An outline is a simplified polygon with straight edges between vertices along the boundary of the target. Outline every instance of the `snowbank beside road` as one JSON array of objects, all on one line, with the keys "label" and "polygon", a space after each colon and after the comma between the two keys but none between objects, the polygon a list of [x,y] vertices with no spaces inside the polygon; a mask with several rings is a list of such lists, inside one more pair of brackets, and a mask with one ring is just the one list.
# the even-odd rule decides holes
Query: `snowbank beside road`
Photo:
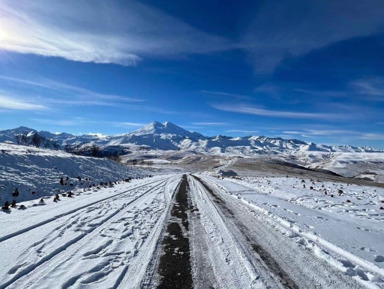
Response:
[{"label": "snowbank beside road", "polygon": [[[5,201],[11,202],[14,198],[18,202],[37,198],[58,193],[59,189],[63,191],[71,190],[77,187],[83,187],[102,182],[121,180],[130,177],[141,177],[150,174],[149,170],[139,169],[134,169],[110,160],[89,157],[77,156],[60,151],[8,144],[4,143],[0,143],[0,202],[1,206]],[[18,188],[20,195],[16,198],[11,195],[15,188]],[[60,184],[60,179],[69,177],[64,186]],[[85,179],[91,179],[86,182]],[[81,181],[77,178],[80,177]]]}]

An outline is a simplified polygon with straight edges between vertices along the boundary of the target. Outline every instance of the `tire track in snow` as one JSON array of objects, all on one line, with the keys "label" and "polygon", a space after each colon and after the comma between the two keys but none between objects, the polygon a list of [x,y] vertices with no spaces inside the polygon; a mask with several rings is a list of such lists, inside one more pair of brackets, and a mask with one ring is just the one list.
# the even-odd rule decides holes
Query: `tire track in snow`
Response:
[{"label": "tire track in snow", "polygon": [[[267,271],[272,272],[274,276],[274,281],[278,281],[273,285],[277,286],[281,284],[280,288],[294,289],[298,289],[300,288],[280,266],[273,258],[263,247],[251,240],[251,238],[249,237],[245,227],[238,223],[237,222],[236,226],[238,230],[245,238],[247,242],[251,244],[252,248],[259,256],[258,260],[251,263],[255,263],[254,264],[258,262],[262,264]],[[219,214],[222,215],[223,219],[233,219],[235,215],[231,209],[227,207],[225,201],[218,197],[210,187],[198,177],[194,176],[195,179],[199,181],[210,195]],[[254,259],[253,255],[246,246],[246,244],[243,244],[242,249],[247,254],[250,259]],[[237,239],[239,244],[244,243],[234,234],[233,236]],[[262,270],[257,270],[261,273],[262,273]],[[256,268],[260,266],[255,265]]]},{"label": "tire track in snow", "polygon": [[287,274],[299,288],[333,288],[344,289],[361,288],[365,287],[352,278],[337,270],[305,248],[300,246],[289,236],[284,235],[268,222],[268,218],[264,215],[259,214],[241,201],[228,194],[219,184],[216,188],[215,180],[206,177],[204,181],[217,197],[221,199],[224,203],[218,206],[223,208],[223,214],[227,209],[232,210],[233,215],[226,215],[229,224],[232,223],[234,228],[240,231],[246,242],[258,256],[265,268],[268,269],[276,262],[283,272]]},{"label": "tire track in snow", "polygon": [[84,209],[101,202],[120,197],[127,193],[152,184],[156,183],[160,183],[163,181],[154,181],[149,183],[132,188],[114,195],[88,204],[58,215],[33,225],[27,227],[20,230],[7,235],[3,236],[0,237],[0,243],[7,240],[20,235],[24,233],[42,226],[69,215],[70,215],[79,211],[80,210]]},{"label": "tire track in snow", "polygon": [[[199,212],[200,220],[196,220],[196,223],[200,221],[204,232],[202,236],[193,236],[197,243],[201,237],[207,244],[208,251],[199,253],[201,255],[196,261],[205,259],[212,269],[214,277],[209,274],[207,276],[201,275],[195,277],[205,279],[197,285],[206,284],[212,284],[214,288],[268,288],[265,284],[265,279],[271,279],[268,274],[266,278],[262,278],[256,264],[249,251],[244,245],[243,240],[240,240],[238,235],[233,233],[233,228],[228,226],[228,222],[215,205],[215,201],[211,198],[200,181],[193,177],[190,178],[192,187],[191,194]],[[195,266],[200,266],[196,263]],[[273,288],[280,288],[276,286]]]},{"label": "tire track in snow", "polygon": [[[98,203],[102,203],[109,200],[113,198],[118,198],[123,196],[129,191],[136,190],[143,187],[157,183],[157,185],[151,187],[147,190],[124,205],[124,206],[112,213],[97,224],[74,238],[68,241],[64,244],[59,246],[54,250],[50,253],[44,256],[33,264],[27,265],[22,268],[20,266],[14,270],[11,269],[11,273],[16,274],[7,281],[0,285],[0,289],[6,288],[25,276],[28,278],[27,274],[29,274],[37,269],[47,262],[60,255],[65,250],[69,249],[83,239],[83,241],[88,238],[93,237],[92,233],[97,229],[111,222],[121,213],[126,211],[123,210],[132,205],[146,195],[162,186],[163,186],[167,183],[168,179],[167,180],[155,181],[149,184],[146,184],[126,191],[110,197],[106,198],[83,207],[83,208],[87,208]],[[77,211],[77,215],[83,214],[82,210],[81,212]],[[70,214],[62,214],[60,218],[65,216]],[[51,222],[56,219],[52,218]],[[39,225],[41,226],[49,222]]]}]

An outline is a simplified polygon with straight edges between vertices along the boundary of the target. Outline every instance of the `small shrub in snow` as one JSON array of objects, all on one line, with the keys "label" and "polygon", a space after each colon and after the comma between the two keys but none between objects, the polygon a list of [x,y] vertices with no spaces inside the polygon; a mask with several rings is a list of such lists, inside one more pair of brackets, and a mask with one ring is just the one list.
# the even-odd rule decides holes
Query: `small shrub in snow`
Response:
[{"label": "small shrub in snow", "polygon": [[5,210],[9,210],[9,207],[10,205],[8,201],[6,201],[3,206],[2,209]]},{"label": "small shrub in snow", "polygon": [[13,197],[18,197],[19,196],[19,192],[18,188],[15,188],[15,189],[12,194]]},{"label": "small shrub in snow", "polygon": [[56,194],[53,200],[55,202],[60,201],[60,197],[59,194]]},{"label": "small shrub in snow", "polygon": [[16,200],[13,200],[11,204],[12,209],[13,208],[16,208]]}]

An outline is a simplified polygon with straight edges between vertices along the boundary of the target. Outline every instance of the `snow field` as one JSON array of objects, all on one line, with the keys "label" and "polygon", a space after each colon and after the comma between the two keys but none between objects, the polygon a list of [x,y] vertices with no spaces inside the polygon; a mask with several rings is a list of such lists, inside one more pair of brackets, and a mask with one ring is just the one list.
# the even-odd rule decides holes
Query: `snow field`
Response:
[{"label": "snow field", "polygon": [[[76,205],[76,201],[66,207],[69,213],[61,212],[54,218],[48,218],[47,223],[41,220],[45,215],[31,214],[31,218],[40,219],[41,223],[35,223],[33,227],[27,225],[25,230],[21,229],[18,234],[1,242],[1,255],[7,257],[1,267],[1,288],[96,288],[137,288],[146,276],[153,273],[147,271],[147,267],[150,262],[165,219],[172,195],[181,176],[168,177],[151,180],[143,180],[137,181],[136,188],[129,184],[124,185],[131,189],[122,192],[117,189],[112,197],[102,199],[87,205],[81,204]],[[6,217],[20,220],[29,210],[15,212]],[[46,206],[51,208],[58,204],[53,203]]]},{"label": "snow field", "polygon": [[[152,173],[146,169],[132,168],[110,160],[105,159],[77,156],[66,153],[66,152],[0,143],[0,150],[3,151],[0,155],[0,206],[6,201],[10,202],[15,199],[18,202],[49,196],[59,192],[62,193],[73,190],[77,188],[82,189],[101,182],[105,182],[121,180],[131,177],[140,177],[147,176]],[[13,197],[12,193],[16,187],[21,194],[17,197]],[[64,186],[60,184],[60,179],[68,177],[68,180]],[[80,175],[81,180],[77,180]]]},{"label": "snow field", "polygon": [[324,211],[339,215],[348,215],[349,217],[380,222],[384,220],[384,210],[379,208],[384,207],[384,188],[376,187],[362,186],[358,185],[316,180],[312,179],[285,177],[263,177],[255,178],[245,177],[241,180],[234,180],[234,182],[250,186],[259,192],[265,194],[313,209]]},{"label": "snow field", "polygon": [[[325,260],[334,267],[357,280],[365,287],[372,288],[384,288],[384,267],[381,258],[384,252],[384,235],[383,228],[380,224],[383,216],[380,211],[362,215],[359,211],[367,209],[363,206],[377,205],[379,200],[383,195],[383,189],[371,187],[363,187],[343,184],[344,190],[343,195],[331,197],[315,191],[315,187],[329,190],[337,193],[341,185],[327,182],[322,183],[314,181],[315,185],[308,179],[304,180],[307,185],[312,184],[314,189],[304,189],[302,179],[292,178],[270,178],[266,177],[254,178],[243,178],[243,180],[220,180],[210,177],[205,178],[219,190],[232,197],[236,200],[240,200],[251,208],[264,215],[269,223],[288,237],[296,241],[299,246],[311,251],[313,255]],[[367,198],[359,210],[351,210],[351,204],[342,200],[357,198],[362,194]],[[326,198],[327,202],[321,202],[321,198]]]}]

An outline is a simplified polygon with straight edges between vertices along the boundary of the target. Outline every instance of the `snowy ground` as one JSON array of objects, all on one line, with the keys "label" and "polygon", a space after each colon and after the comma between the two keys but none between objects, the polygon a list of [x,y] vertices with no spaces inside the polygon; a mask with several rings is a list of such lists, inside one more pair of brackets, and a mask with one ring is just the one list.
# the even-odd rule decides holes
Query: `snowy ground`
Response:
[{"label": "snowy ground", "polygon": [[[152,170],[124,166],[104,160],[76,157],[61,153],[11,145],[0,157],[1,184],[31,183],[30,174],[35,178],[34,188],[48,186],[55,194],[60,187],[60,201],[54,202],[52,194],[46,194],[41,202],[42,195],[25,198],[10,210],[0,210],[0,288],[190,288],[192,283],[194,288],[334,288],[340,289],[361,288],[384,288],[384,188],[373,185],[350,184],[328,180],[324,175],[316,179],[316,171],[307,177],[281,173],[273,176],[254,171],[253,176],[247,170],[247,177],[240,171],[232,171],[234,162],[225,158],[217,163],[216,171],[221,169],[227,177],[216,177],[209,173],[195,173],[184,176],[176,168],[164,174],[168,165],[162,161],[155,163],[155,176],[93,186],[83,185],[75,178],[77,174],[85,175],[85,168],[101,181],[117,180],[127,176],[142,176]],[[65,171],[75,186],[62,189],[58,181]],[[75,194],[71,197],[63,196],[69,189]],[[60,173],[54,173],[53,165]],[[282,173],[288,167],[281,166]]]},{"label": "snowy ground", "polygon": [[[148,168],[131,168],[116,162],[106,159],[77,156],[60,151],[0,143],[0,202],[1,207],[5,201],[11,202],[15,199],[18,202],[56,194],[59,190],[63,192],[71,190],[75,188],[84,188],[100,182],[104,182],[122,180],[129,177],[141,177],[156,173],[152,170]],[[18,188],[20,194],[16,199],[11,196],[15,188]],[[59,181],[61,177],[68,180],[64,186],[60,185]],[[81,176],[81,181],[77,178]]]},{"label": "snowy ground", "polygon": [[349,152],[324,152],[302,151],[286,154],[282,154],[281,158],[291,162],[293,162],[306,167],[316,169],[325,169],[346,177],[351,177],[371,180],[377,182],[384,183],[384,169],[383,171],[384,155],[381,151],[380,153],[366,152],[355,153]]},{"label": "snowy ground", "polygon": [[58,203],[48,202],[44,205],[34,207],[34,201],[23,203],[28,208],[24,210],[14,210],[6,216],[2,216],[0,226],[0,252],[2,259],[0,269],[1,275],[0,288],[138,288],[151,273],[147,271],[167,214],[175,188],[181,176],[164,176],[132,181],[132,183],[118,185],[113,188],[101,189],[84,196],[77,196],[73,199],[65,198]]},{"label": "snowy ground", "polygon": [[290,224],[297,226],[307,232],[325,239],[384,269],[384,264],[380,257],[383,253],[384,235],[384,228],[382,224],[384,220],[384,188],[371,187],[290,177],[261,177],[259,178],[246,178],[229,182],[218,182],[224,184],[225,190],[263,209],[265,213],[277,216]]},{"label": "snowy ground", "polygon": [[[372,187],[344,186],[342,195],[332,197],[323,193],[322,189],[337,194],[341,184],[305,180],[294,178],[249,178],[240,180],[220,179],[206,175],[190,176],[188,178],[188,194],[190,199],[188,207],[189,226],[180,223],[184,237],[189,238],[191,272],[194,288],[302,288],[384,288],[383,250],[384,234],[382,226],[383,212],[376,207],[383,198],[383,190]],[[182,204],[173,201],[182,176],[172,174],[144,179],[88,191],[70,198],[61,197],[61,201],[54,203],[51,198],[45,200],[45,204],[39,204],[38,200],[24,202],[26,210],[12,209],[10,213],[1,212],[0,225],[0,253],[2,257],[0,268],[0,288],[154,288],[161,285],[161,277],[157,272],[161,266],[161,256],[165,251],[161,244],[164,237],[178,238],[165,232],[168,222],[176,222],[170,218],[171,208],[175,213]],[[185,253],[174,247],[172,255]],[[303,184],[315,188],[303,189]]]}]

